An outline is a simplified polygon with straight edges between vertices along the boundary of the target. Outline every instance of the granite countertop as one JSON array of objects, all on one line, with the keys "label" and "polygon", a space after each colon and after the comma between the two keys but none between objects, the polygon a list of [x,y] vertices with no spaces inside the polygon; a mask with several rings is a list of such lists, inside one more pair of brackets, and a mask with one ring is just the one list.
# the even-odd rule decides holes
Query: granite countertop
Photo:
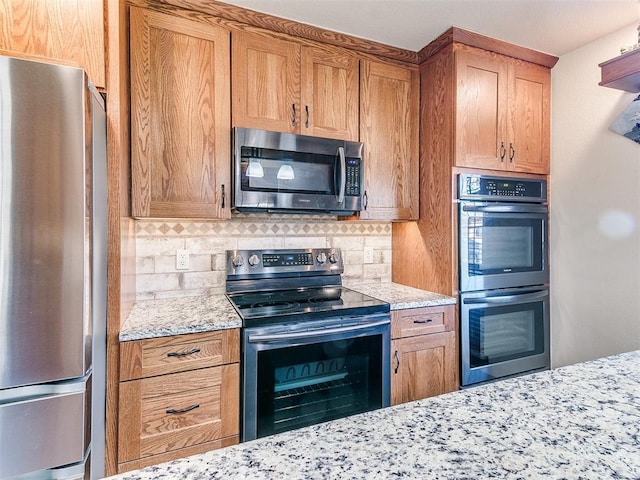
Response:
[{"label": "granite countertop", "polygon": [[140,301],[135,304],[126,320],[120,328],[119,341],[126,341],[216,330],[238,328],[242,326],[241,320],[226,296],[220,295],[194,296],[165,299]]},{"label": "granite countertop", "polygon": [[588,480],[640,478],[640,351],[637,351],[522,377],[518,377],[284,433],[119,475],[112,478],[123,480],[182,479],[194,480],[273,479],[301,480],[326,479],[482,479],[493,478],[509,480],[565,479]]},{"label": "granite countertop", "polygon": [[[144,300],[136,302],[119,333],[119,341],[125,341],[234,328],[240,328],[242,324],[241,319],[224,294],[183,297],[155,300]],[[381,283],[344,285],[346,287],[389,303],[392,310],[456,303],[455,298],[393,283]]]},{"label": "granite countertop", "polygon": [[456,299],[452,297],[391,282],[385,282],[381,283],[361,283],[345,284],[346,287],[390,304],[390,310],[396,310],[441,305],[456,304]]}]

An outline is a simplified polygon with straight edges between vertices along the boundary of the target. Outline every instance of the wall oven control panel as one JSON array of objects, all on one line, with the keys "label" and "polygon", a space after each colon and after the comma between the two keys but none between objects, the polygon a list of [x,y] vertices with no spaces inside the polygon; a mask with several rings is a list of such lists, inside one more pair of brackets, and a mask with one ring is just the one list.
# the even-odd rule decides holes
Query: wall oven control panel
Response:
[{"label": "wall oven control panel", "polygon": [[543,203],[547,201],[547,186],[545,180],[504,177],[498,177],[482,175],[466,174],[459,175],[458,190],[458,198],[462,200],[509,201],[517,201]]}]

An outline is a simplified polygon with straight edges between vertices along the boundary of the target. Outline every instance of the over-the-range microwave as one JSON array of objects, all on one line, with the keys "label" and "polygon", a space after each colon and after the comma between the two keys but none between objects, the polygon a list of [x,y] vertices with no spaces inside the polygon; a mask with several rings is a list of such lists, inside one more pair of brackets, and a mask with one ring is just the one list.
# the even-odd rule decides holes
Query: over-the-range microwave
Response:
[{"label": "over-the-range microwave", "polygon": [[363,186],[363,143],[246,128],[235,127],[233,131],[234,152],[233,157],[233,207],[235,211],[246,212],[323,213],[346,215],[361,211]]}]

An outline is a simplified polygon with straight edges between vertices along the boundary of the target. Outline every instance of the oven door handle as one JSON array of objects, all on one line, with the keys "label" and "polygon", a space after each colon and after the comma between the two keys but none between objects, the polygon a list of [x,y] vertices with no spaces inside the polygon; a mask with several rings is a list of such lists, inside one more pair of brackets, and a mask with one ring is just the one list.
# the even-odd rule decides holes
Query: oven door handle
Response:
[{"label": "oven door handle", "polygon": [[529,213],[544,214],[548,213],[548,207],[545,205],[524,205],[520,204],[514,205],[480,205],[464,204],[461,210],[468,212],[493,213]]},{"label": "oven door handle", "polygon": [[507,295],[488,297],[478,298],[468,298],[463,300],[463,304],[503,304],[516,302],[521,302],[541,300],[545,298],[549,295],[547,290],[530,293]]},{"label": "oven door handle", "polygon": [[257,334],[248,336],[248,343],[274,343],[291,340],[312,339],[328,335],[355,332],[383,326],[390,324],[389,319],[380,321],[358,325],[308,331],[277,334],[267,334],[263,335]]}]

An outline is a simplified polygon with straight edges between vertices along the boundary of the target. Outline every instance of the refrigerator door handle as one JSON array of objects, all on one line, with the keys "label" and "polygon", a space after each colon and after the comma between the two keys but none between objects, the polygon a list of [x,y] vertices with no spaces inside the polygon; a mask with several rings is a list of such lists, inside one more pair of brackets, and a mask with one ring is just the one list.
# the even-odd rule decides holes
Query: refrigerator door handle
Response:
[{"label": "refrigerator door handle", "polygon": [[76,393],[83,393],[86,389],[86,383],[90,375],[90,373],[83,377],[71,381],[67,381],[51,384],[33,385],[8,389],[0,390],[0,404],[5,403],[9,401],[13,402],[30,399],[37,397],[71,394]]}]

